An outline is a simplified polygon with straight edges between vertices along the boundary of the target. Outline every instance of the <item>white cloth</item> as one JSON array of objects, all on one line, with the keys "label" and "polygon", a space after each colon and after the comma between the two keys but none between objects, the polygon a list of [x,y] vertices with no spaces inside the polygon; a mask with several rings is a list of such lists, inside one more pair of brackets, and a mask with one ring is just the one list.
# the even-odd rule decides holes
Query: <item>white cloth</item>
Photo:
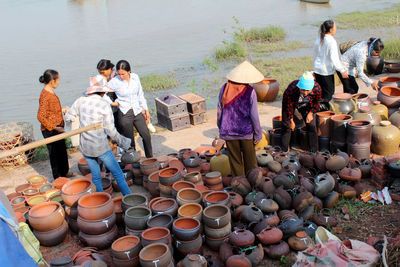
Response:
[{"label": "white cloth", "polygon": [[314,72],[320,75],[326,76],[334,74],[335,70],[340,71],[338,72],[343,73],[345,69],[339,58],[339,51],[337,43],[333,36],[326,34],[321,45],[319,37],[315,42],[314,49]]},{"label": "white cloth", "polygon": [[365,40],[356,44],[351,47],[341,56],[341,60],[345,68],[348,72],[348,74],[354,77],[357,75],[369,88],[373,81],[364,73],[364,65],[368,56],[368,44]]},{"label": "white cloth", "polygon": [[119,105],[119,108],[124,115],[132,108],[135,116],[139,114],[143,110],[148,110],[147,104],[140,81],[139,76],[134,73],[130,73],[130,78],[129,82],[122,80],[118,75],[109,81],[108,86],[114,90],[117,97],[117,101]]}]

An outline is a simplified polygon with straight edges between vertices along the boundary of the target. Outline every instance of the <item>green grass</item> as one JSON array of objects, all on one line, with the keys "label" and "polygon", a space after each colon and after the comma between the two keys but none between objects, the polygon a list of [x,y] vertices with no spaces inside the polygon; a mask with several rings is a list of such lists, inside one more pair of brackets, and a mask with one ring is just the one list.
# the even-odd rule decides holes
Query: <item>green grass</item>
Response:
[{"label": "green grass", "polygon": [[141,83],[144,91],[148,92],[152,92],[158,90],[164,90],[176,87],[180,84],[179,83],[175,76],[166,74],[164,75],[154,74],[153,74],[141,77]]},{"label": "green grass", "polygon": [[36,148],[35,155],[33,159],[33,162],[37,162],[49,159],[49,155],[48,150],[46,145],[42,145],[42,146]]},{"label": "green grass", "polygon": [[224,42],[223,46],[217,47],[214,51],[214,58],[218,61],[239,60],[243,59],[246,57],[247,53],[242,43],[238,42]]},{"label": "green grass", "polygon": [[286,36],[286,34],[283,28],[276,26],[272,26],[271,24],[270,26],[259,28],[251,28],[247,30],[243,30],[234,33],[234,37],[236,41],[241,41],[252,42],[256,41],[267,42],[275,42],[283,40]]},{"label": "green grass", "polygon": [[393,6],[382,11],[373,11],[361,12],[359,11],[341,14],[336,17],[335,20],[338,24],[339,28],[349,29],[351,28],[355,29],[374,28],[396,26],[400,26],[400,5],[398,4]]},{"label": "green grass", "polygon": [[336,209],[340,210],[343,206],[347,206],[349,209],[348,213],[351,218],[357,217],[359,216],[361,212],[365,211],[365,210],[374,206],[376,206],[379,204],[371,203],[364,203],[363,201],[356,199],[349,199],[341,198],[337,204],[335,205],[335,209]]},{"label": "green grass", "polygon": [[313,69],[313,56],[303,56],[301,57],[276,58],[264,60],[262,59],[257,60],[253,63],[255,67],[263,73],[265,77],[273,78],[279,81],[280,85],[280,91],[279,96],[284,92],[291,81],[299,79],[304,72],[304,71]]},{"label": "green grass", "polygon": [[269,43],[261,42],[257,42],[251,45],[251,51],[253,52],[266,54],[268,55],[274,52],[285,52],[297,50],[301,48],[303,48],[307,46],[307,44],[303,42],[299,41],[294,41],[288,42],[280,41],[278,42],[267,42]]},{"label": "green grass", "polygon": [[384,49],[381,53],[381,56],[385,58],[385,59],[396,58],[400,56],[400,38],[393,38],[387,41],[384,41]]}]

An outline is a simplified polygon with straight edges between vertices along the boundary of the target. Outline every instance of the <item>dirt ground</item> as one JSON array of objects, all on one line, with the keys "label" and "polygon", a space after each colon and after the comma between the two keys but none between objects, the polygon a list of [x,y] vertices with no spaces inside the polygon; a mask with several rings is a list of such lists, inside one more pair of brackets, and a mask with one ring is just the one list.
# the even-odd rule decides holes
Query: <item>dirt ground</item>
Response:
[{"label": "dirt ground", "polygon": [[[400,233],[400,208],[399,203],[395,202],[388,206],[377,205],[377,206],[365,208],[361,205],[355,204],[358,212],[349,212],[349,220],[342,211],[342,207],[338,207],[333,211],[339,222],[336,233],[340,239],[346,239],[351,238],[366,241],[369,236],[376,236],[380,238],[384,235],[394,237]],[[218,130],[216,124],[216,110],[209,110],[207,113],[207,120],[205,123],[175,132],[164,130],[158,130],[152,137],[154,156],[164,155],[188,147],[193,149],[200,146],[206,145],[210,145],[212,141],[218,134]],[[7,194],[12,193],[15,187],[25,182],[28,177],[38,174],[51,178],[51,173],[49,161],[47,160],[9,170],[0,169],[0,189]],[[46,261],[50,262],[51,259],[63,256],[71,256],[82,247],[79,242],[76,234],[69,234],[65,241],[61,244],[55,247],[50,248],[40,247]],[[272,118],[281,114],[281,101],[277,101],[270,103],[259,103],[258,107],[261,124],[264,129],[272,129]],[[287,262],[273,261],[266,258],[260,266],[288,266],[294,263],[296,254],[291,252],[287,258]],[[69,162],[72,172],[79,173],[77,166],[77,161],[82,157],[80,153],[76,152],[69,155]],[[372,99],[376,99],[377,93],[359,81],[360,88],[359,92],[365,93],[369,94]],[[390,266],[400,266],[399,252],[393,252],[392,261]],[[102,251],[106,258],[107,262],[111,263],[110,253],[110,249]],[[142,187],[136,186],[131,186],[132,191],[147,193]],[[142,143],[139,136],[137,141],[142,151]],[[341,92],[342,88],[339,85],[336,92]],[[375,79],[380,79],[378,75]],[[352,204],[347,204],[353,208]],[[122,234],[122,228],[119,233]]]}]

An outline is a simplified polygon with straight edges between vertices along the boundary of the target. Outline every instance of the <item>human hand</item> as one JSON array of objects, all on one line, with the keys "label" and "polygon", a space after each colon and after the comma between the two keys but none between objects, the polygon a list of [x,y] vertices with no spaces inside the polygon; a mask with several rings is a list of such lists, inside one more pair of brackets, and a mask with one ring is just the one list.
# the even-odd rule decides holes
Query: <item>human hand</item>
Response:
[{"label": "human hand", "polygon": [[345,72],[341,73],[342,77],[346,79],[350,77],[349,76],[347,72],[348,71],[343,71]]},{"label": "human hand", "polygon": [[295,125],[296,127],[294,120],[292,119],[290,119],[290,128],[293,132],[295,129]]},{"label": "human hand", "polygon": [[378,91],[380,87],[379,86],[377,82],[373,82],[371,85],[372,89],[376,91]]},{"label": "human hand", "polygon": [[146,123],[150,121],[151,116],[148,110],[143,110],[142,112],[146,120]]},{"label": "human hand", "polygon": [[306,118],[306,123],[310,123],[313,119],[313,113],[311,112],[309,112]]},{"label": "human hand", "polygon": [[55,130],[59,133],[63,133],[64,131],[64,127],[56,127]]},{"label": "human hand", "polygon": [[118,107],[119,105],[119,103],[115,101],[111,103],[111,106],[114,107]]}]

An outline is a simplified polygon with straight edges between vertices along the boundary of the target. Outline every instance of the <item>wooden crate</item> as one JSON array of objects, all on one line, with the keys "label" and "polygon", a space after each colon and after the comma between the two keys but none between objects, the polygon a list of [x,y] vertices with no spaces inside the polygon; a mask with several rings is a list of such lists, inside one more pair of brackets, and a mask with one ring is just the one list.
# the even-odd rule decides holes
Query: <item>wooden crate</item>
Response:
[{"label": "wooden crate", "polygon": [[202,113],[206,111],[206,104],[205,99],[197,95],[192,93],[188,93],[188,94],[181,95],[178,97],[187,102],[187,108],[189,113],[195,114]]},{"label": "wooden crate", "polygon": [[182,129],[190,127],[190,122],[189,115],[187,112],[185,115],[177,116],[170,118],[160,113],[157,113],[158,123],[159,125],[168,129],[171,131],[181,130]]},{"label": "wooden crate", "polygon": [[172,94],[168,94],[159,97],[155,99],[157,113],[161,114],[166,117],[169,118],[185,115],[187,115],[187,106],[186,102],[176,96]]},{"label": "wooden crate", "polygon": [[189,113],[190,122],[192,125],[196,125],[204,123],[206,118],[205,117],[205,112],[201,112],[203,113],[193,114]]}]

